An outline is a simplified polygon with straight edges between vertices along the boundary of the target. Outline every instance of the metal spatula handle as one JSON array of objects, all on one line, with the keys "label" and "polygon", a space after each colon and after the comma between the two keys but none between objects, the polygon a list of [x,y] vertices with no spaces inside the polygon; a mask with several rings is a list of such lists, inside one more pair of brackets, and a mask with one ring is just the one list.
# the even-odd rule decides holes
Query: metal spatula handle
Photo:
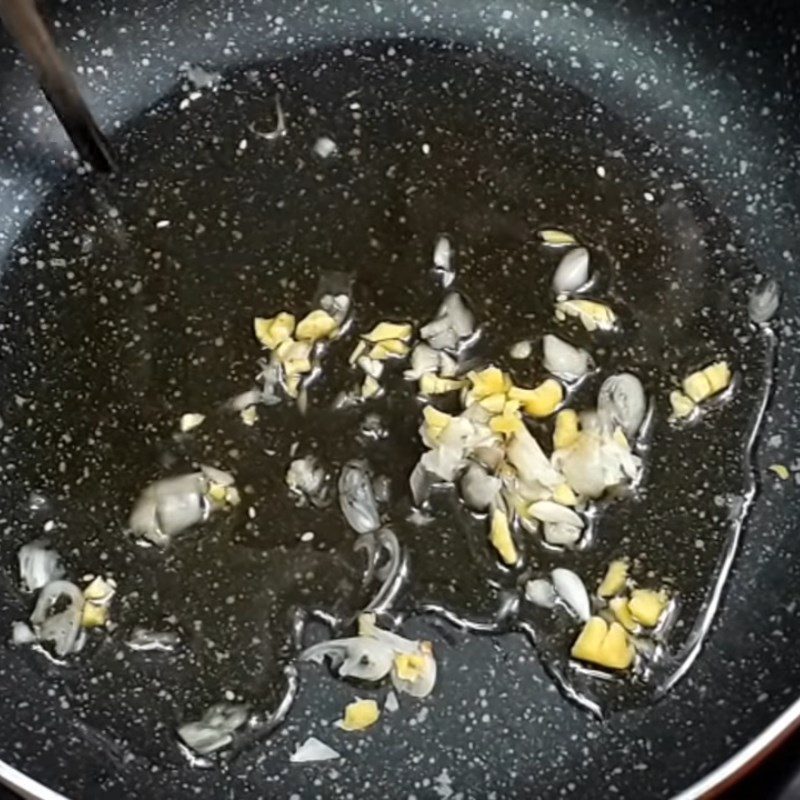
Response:
[{"label": "metal spatula handle", "polygon": [[36,71],[39,82],[47,98],[81,157],[99,171],[108,172],[114,168],[114,161],[109,144],[97,125],[77,86],[74,76],[60,54],[33,0],[0,0],[0,19]]}]

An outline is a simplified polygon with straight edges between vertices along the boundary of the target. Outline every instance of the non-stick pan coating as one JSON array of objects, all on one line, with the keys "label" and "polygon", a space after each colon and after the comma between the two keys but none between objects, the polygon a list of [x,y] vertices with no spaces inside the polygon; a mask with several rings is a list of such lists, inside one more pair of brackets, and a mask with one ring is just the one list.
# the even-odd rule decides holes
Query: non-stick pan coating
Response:
[{"label": "non-stick pan coating", "polygon": [[[253,358],[246,335],[249,318],[275,301],[300,303],[311,295],[319,269],[357,269],[364,308],[426,317],[436,302],[417,298],[433,236],[443,228],[466,243],[464,279],[478,298],[500,264],[514,293],[543,286],[541,255],[529,246],[536,221],[597,220],[592,237],[606,270],[622,270],[642,298],[660,282],[642,263],[684,263],[681,305],[689,306],[697,294],[718,306],[723,270],[745,288],[756,269],[788,282],[793,242],[785,238],[793,210],[780,196],[784,166],[774,155],[780,136],[790,143],[797,121],[783,115],[782,96],[764,95],[751,122],[740,106],[750,95],[726,81],[691,91],[671,67],[684,22],[648,26],[615,7],[616,34],[600,8],[579,9],[562,21],[562,10],[496,9],[492,20],[438,10],[445,29],[465,47],[400,42],[374,6],[341,27],[284,10],[280,24],[254,5],[259,18],[229,34],[214,26],[211,51],[178,43],[179,11],[174,16],[176,47],[124,56],[143,65],[138,82],[159,59],[152,90],[138,85],[137,108],[169,91],[182,61],[250,66],[227,74],[229,89],[199,104],[190,121],[174,111],[183,93],[159,104],[117,136],[129,171],[116,185],[62,186],[39,211],[9,210],[5,316],[10,327],[4,368],[6,397],[5,568],[13,569],[16,546],[36,534],[45,520],[56,516],[74,570],[96,570],[126,507],[120,498],[154,476],[159,459],[204,458],[243,448],[236,422],[188,453],[169,438],[170,424],[185,406],[211,403],[224,387],[249,379]],[[669,795],[733,752],[793,699],[791,485],[766,480],[749,524],[719,627],[689,678],[657,706],[623,711],[601,725],[562,700],[522,639],[468,640],[445,627],[417,621],[415,629],[438,641],[443,678],[431,709],[409,706],[368,739],[336,741],[348,759],[333,769],[288,769],[287,755],[309,732],[330,739],[327,728],[353,690],[304,670],[304,689],[289,725],[226,771],[188,771],[170,746],[173,722],[213,701],[215,678],[272,702],[268,646],[217,672],[208,658],[194,692],[186,690],[196,663],[166,673],[156,658],[137,661],[121,690],[116,644],[99,647],[89,672],[60,675],[30,653],[6,652],[3,757],[70,795],[118,793],[121,785],[169,785],[173,797],[193,786],[258,796],[267,793],[428,795],[451,788],[468,796],[590,791],[586,788]],[[271,584],[263,603],[275,604],[284,564],[296,567],[295,532],[280,524],[289,509],[277,504],[249,529],[232,527],[236,554],[211,538],[204,567]],[[163,562],[120,539],[108,562],[136,576],[138,592],[122,606],[134,619],[154,611],[149,592],[156,588],[172,605],[202,603],[190,581],[195,537]],[[758,465],[792,461],[791,418],[781,404],[792,396],[791,299],[784,306],[775,413],[763,431]],[[303,138],[308,167],[296,164],[296,141],[248,144],[262,151],[237,155],[237,111],[264,130],[272,125],[274,91],[284,93],[291,135]],[[56,179],[36,161],[37,142],[23,139],[9,160],[10,197],[17,195],[26,170],[42,170],[41,194]],[[603,198],[590,165],[619,149],[629,153],[622,178]],[[384,91],[366,92],[362,122],[343,101],[344,91],[369,80],[377,74]],[[717,347],[734,347],[736,336],[723,324],[743,312],[728,310],[702,331]],[[5,128],[14,141],[28,88],[18,72]],[[306,556],[310,574],[358,577],[352,557],[338,571],[320,554]],[[332,164],[313,161],[313,136],[325,132],[343,145]],[[239,468],[270,477],[278,497],[281,472],[264,452]],[[436,33],[436,26],[403,6],[396,11],[407,31]],[[411,63],[405,90],[398,70],[379,66],[388,48]],[[121,51],[99,37],[92,64],[106,58],[121,72]],[[599,76],[614,63],[629,94],[611,95]],[[567,53],[568,31],[610,51]],[[118,94],[108,114],[123,120],[134,110],[134,96]],[[314,582],[314,591],[348,600],[353,586]],[[755,337],[741,360],[756,374],[764,365]],[[18,597],[2,593],[7,623],[26,613]],[[419,566],[435,596],[442,558]],[[665,186],[687,198],[690,215],[676,217]],[[660,212],[649,209],[643,193],[651,183],[662,190]],[[55,497],[61,459],[70,478],[69,496]],[[404,175],[378,180],[383,162],[403,164]],[[50,505],[31,513],[29,490],[39,489]],[[272,285],[291,268],[298,268],[297,287]],[[448,104],[444,82],[470,95]],[[318,52],[280,60],[301,42]],[[303,93],[314,98],[319,122],[308,119]],[[532,75],[545,65],[568,85]],[[539,34],[538,50],[526,53],[523,35]],[[577,94],[569,83],[607,104],[608,112]],[[365,143],[352,143],[354,124],[368,132]],[[285,414],[268,436],[285,438]],[[615,60],[637,53],[636,70]],[[90,35],[75,34],[75,58]],[[703,247],[691,248],[695,229],[703,230]],[[445,168],[427,170],[441,149]],[[325,529],[333,545],[347,532]],[[60,428],[69,428],[74,441],[58,441]],[[263,178],[244,165],[265,163]],[[513,90],[529,103],[515,111]],[[412,201],[397,188],[418,186]],[[661,47],[640,51],[651,36]],[[91,28],[84,10],[76,27]],[[619,36],[622,55],[609,42]]]}]

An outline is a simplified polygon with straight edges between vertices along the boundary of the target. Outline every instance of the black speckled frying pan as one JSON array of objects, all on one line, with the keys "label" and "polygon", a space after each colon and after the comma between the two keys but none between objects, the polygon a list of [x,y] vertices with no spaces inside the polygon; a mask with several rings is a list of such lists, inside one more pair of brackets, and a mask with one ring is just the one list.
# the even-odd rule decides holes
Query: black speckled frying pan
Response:
[{"label": "black speckled frying pan", "polygon": [[[91,635],[84,651],[58,666],[30,647],[0,648],[0,780],[42,798],[48,788],[69,797],[699,797],[730,781],[797,724],[800,713],[797,491],[797,300],[800,11],[790,2],[493,2],[458,0],[316,4],[237,0],[96,1],[45,4],[44,9],[120,162],[118,176],[98,176],[79,167],[23,60],[0,38],[0,641],[31,611],[32,599],[20,590],[15,557],[20,545],[45,534],[59,550],[72,577],[104,571],[118,579],[112,629]],[[619,309],[625,336],[596,338],[569,328],[595,354],[601,371],[636,370],[656,408],[642,493],[603,514],[592,546],[568,557],[526,543],[524,574],[508,574],[493,564],[476,521],[445,499],[428,527],[408,522],[407,474],[419,453],[415,401],[400,381],[373,409],[390,433],[386,440],[365,436],[363,412],[330,410],[346,372],[346,359],[320,381],[304,417],[289,404],[265,410],[253,429],[220,410],[221,402],[252,385],[258,354],[249,332],[253,316],[310,303],[322,275],[350,274],[357,317],[366,324],[388,317],[427,321],[442,297],[430,264],[433,243],[444,232],[454,241],[458,284],[486,330],[482,355],[502,362],[508,343],[554,329],[548,285],[555,261],[535,237],[547,225],[575,230],[592,251],[601,293]],[[292,452],[313,452],[333,468],[364,454],[391,484],[388,515],[408,554],[413,579],[396,610],[406,633],[433,640],[440,668],[436,692],[425,702],[406,701],[368,734],[346,734],[330,725],[357,691],[381,698],[386,688],[353,687],[323,670],[301,666],[299,695],[283,725],[201,768],[177,747],[175,727],[223,698],[244,700],[263,723],[280,703],[292,654],[290,621],[297,607],[323,607],[346,617],[361,606],[361,558],[336,508],[295,510],[283,481]],[[664,672],[634,684],[574,675],[569,684],[603,710],[601,717],[564,696],[563,628],[521,603],[498,621],[522,578],[564,563],[593,581],[613,556],[630,555],[641,572],[669,583],[682,603]],[[139,548],[125,532],[128,511],[143,485],[209,461],[233,471],[246,499],[241,509],[161,550]],[[668,391],[686,370],[723,355],[737,370],[733,399],[685,431],[666,423]],[[749,323],[746,297],[762,275],[785,287],[779,318],[767,330]],[[171,628],[181,641],[174,653],[134,652],[125,643],[138,625]],[[334,746],[344,758],[320,765],[294,766],[288,756],[311,734]],[[210,420],[195,436],[176,436],[177,418],[185,411],[207,411]],[[442,607],[499,635],[474,636],[429,610]],[[515,368],[521,381],[541,377],[537,359]],[[767,469],[775,463],[791,469],[785,482]]]}]

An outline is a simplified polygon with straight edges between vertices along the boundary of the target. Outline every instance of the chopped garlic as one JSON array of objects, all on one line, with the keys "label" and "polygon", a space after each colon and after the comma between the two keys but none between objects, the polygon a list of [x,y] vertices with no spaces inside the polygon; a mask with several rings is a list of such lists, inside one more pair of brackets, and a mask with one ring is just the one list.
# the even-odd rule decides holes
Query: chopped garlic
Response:
[{"label": "chopped garlic", "polygon": [[679,390],[673,390],[670,394],[669,399],[673,410],[673,414],[675,418],[679,419],[687,417],[691,415],[696,407],[696,403],[689,397]]},{"label": "chopped garlic", "polygon": [[553,436],[553,445],[556,450],[569,447],[576,442],[579,436],[579,418],[577,413],[571,409],[565,409],[558,413],[555,420],[555,426]]},{"label": "chopped garlic", "polygon": [[427,373],[421,376],[419,382],[420,393],[427,395],[436,395],[443,394],[458,390],[465,386],[465,381],[447,378],[443,378],[433,374]]},{"label": "chopped garlic", "polygon": [[300,386],[302,379],[302,375],[298,373],[286,375],[284,382],[284,387],[288,396],[295,399],[298,398]]},{"label": "chopped garlic", "polygon": [[619,594],[624,589],[628,574],[628,562],[623,559],[618,559],[613,561],[608,565],[606,573],[597,590],[598,596],[604,598]]},{"label": "chopped garlic", "polygon": [[518,561],[518,554],[509,527],[507,514],[499,509],[494,509],[492,516],[490,535],[490,541],[499,554],[501,558],[506,565],[513,566]]},{"label": "chopped garlic", "polygon": [[180,428],[181,432],[188,432],[200,426],[205,419],[205,415],[198,413],[184,413],[180,419]]},{"label": "chopped garlic", "polygon": [[258,419],[258,411],[256,406],[252,405],[244,409],[240,412],[240,416],[244,424],[248,426],[253,426]]},{"label": "chopped garlic", "polygon": [[380,710],[375,700],[369,699],[363,700],[359,699],[346,706],[343,718],[335,723],[341,729],[347,731],[354,731],[363,730],[376,723],[380,716]]},{"label": "chopped garlic", "polygon": [[574,658],[612,669],[627,669],[633,661],[634,649],[630,643],[625,629],[618,622],[613,622],[609,625],[600,617],[594,616],[588,620],[572,647],[571,654]]},{"label": "chopped garlic", "polygon": [[332,338],[338,331],[338,326],[335,319],[325,311],[320,309],[317,309],[312,311],[298,323],[295,331],[295,335],[298,340],[314,342],[327,338]]},{"label": "chopped garlic", "polygon": [[254,320],[254,332],[257,339],[265,348],[272,350],[276,349],[281,343],[291,337],[295,327],[295,316],[287,312],[281,312],[273,318],[264,318],[256,317]]},{"label": "chopped garlic", "polygon": [[539,236],[545,244],[553,246],[564,246],[577,244],[577,240],[570,233],[556,229],[544,229],[539,231]]},{"label": "chopped garlic", "polygon": [[539,418],[548,416],[554,413],[563,400],[564,393],[562,385],[553,379],[547,379],[534,389],[528,389],[512,386],[508,392],[509,398],[520,402],[524,411],[530,415]]},{"label": "chopped garlic", "polygon": [[628,605],[628,609],[635,620],[646,627],[654,627],[657,623],[668,602],[668,597],[663,590],[659,592],[645,589],[637,589],[632,592]]},{"label": "chopped garlic", "polygon": [[521,340],[512,345],[509,350],[509,354],[512,359],[519,360],[523,360],[528,358],[532,355],[533,346],[531,340]]},{"label": "chopped garlic", "polygon": [[408,323],[402,323],[380,322],[370,332],[363,336],[366,341],[372,343],[377,343],[389,340],[399,340],[406,342],[411,339],[413,331],[412,325]]},{"label": "chopped garlic", "polygon": [[573,300],[562,300],[556,304],[556,318],[561,319],[571,316],[579,318],[585,329],[589,331],[602,330],[606,331],[613,329],[617,318],[613,310],[608,306],[598,302],[587,300]]},{"label": "chopped garlic", "polygon": [[782,464],[772,464],[767,468],[778,476],[782,480],[788,480],[790,476],[790,472],[786,466]]}]

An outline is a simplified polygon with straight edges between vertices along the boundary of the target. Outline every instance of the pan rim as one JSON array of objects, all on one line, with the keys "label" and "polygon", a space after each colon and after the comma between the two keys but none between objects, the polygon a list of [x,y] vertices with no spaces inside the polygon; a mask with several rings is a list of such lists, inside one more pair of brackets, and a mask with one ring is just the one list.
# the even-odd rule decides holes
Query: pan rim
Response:
[{"label": "pan rim", "polygon": [[[698,780],[688,788],[673,796],[673,800],[698,800],[717,796],[723,790],[733,785],[747,773],[754,768],[800,726],[800,698],[798,698],[748,744],[720,765]],[[66,796],[48,788],[43,784],[11,766],[6,762],[0,759],[0,784],[18,793],[26,800],[69,800]]]},{"label": "pan rim", "polygon": [[673,796],[672,800],[696,800],[715,797],[722,791],[733,786],[762,761],[800,726],[800,698],[798,698],[752,740],[723,763],[709,772],[685,790]]}]

